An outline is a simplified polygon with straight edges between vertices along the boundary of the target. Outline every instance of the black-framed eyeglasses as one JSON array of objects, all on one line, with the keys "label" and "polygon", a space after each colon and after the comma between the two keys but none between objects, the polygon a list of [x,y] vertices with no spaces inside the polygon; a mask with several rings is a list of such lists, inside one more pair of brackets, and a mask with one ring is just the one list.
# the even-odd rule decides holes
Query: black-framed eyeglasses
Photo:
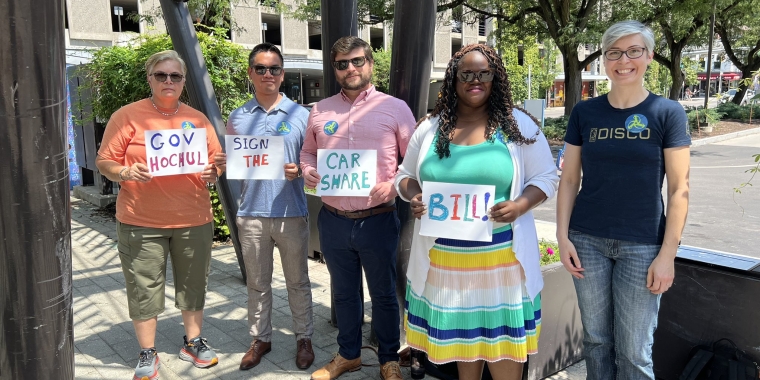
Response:
[{"label": "black-framed eyeglasses", "polygon": [[184,79],[184,75],[177,73],[173,73],[169,74],[161,72],[155,72],[149,75],[153,76],[157,81],[161,82],[165,82],[168,76],[170,78],[173,83],[178,83],[180,82]]},{"label": "black-framed eyeglasses", "polygon": [[477,78],[481,82],[489,82],[493,81],[494,77],[494,72],[490,70],[488,71],[473,72],[471,71],[460,71],[457,73],[458,79],[462,82],[468,83],[472,82]]},{"label": "black-framed eyeglasses", "polygon": [[624,51],[620,50],[609,50],[604,53],[605,58],[610,61],[615,61],[621,59],[624,53],[629,59],[636,59],[640,57],[644,54],[647,49],[646,47],[640,47],[632,47]]},{"label": "black-framed eyeglasses", "polygon": [[350,62],[355,68],[363,67],[368,59],[365,57],[358,57],[348,60],[343,60],[333,61],[332,64],[334,68],[341,71],[347,69]]},{"label": "black-framed eyeglasses", "polygon": [[281,74],[283,69],[283,67],[279,66],[272,66],[257,65],[253,66],[253,71],[258,75],[265,75],[268,70],[273,76],[277,76]]}]

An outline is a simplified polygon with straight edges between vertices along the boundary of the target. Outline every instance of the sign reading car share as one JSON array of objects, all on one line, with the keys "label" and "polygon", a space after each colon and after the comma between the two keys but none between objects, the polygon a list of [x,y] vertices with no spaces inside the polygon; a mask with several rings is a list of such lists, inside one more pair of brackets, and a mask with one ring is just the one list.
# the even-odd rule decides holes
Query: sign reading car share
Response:
[{"label": "sign reading car share", "polygon": [[316,188],[318,196],[368,196],[371,190],[376,185],[377,157],[377,150],[325,149],[317,149],[317,172],[321,175],[321,179]]},{"label": "sign reading car share", "polygon": [[285,161],[284,138],[280,136],[225,135],[227,155],[226,171],[228,179],[285,179],[284,170]]},{"label": "sign reading car share", "polygon": [[451,238],[461,240],[492,242],[493,220],[487,216],[489,210],[493,205],[495,186],[489,185],[472,185],[431,182],[424,182],[422,199],[427,207],[427,212],[421,216],[420,235],[435,237]]},{"label": "sign reading car share", "polygon": [[201,172],[208,163],[208,151],[206,129],[180,129],[145,131],[146,162],[150,172],[154,176],[161,176],[196,173]]}]

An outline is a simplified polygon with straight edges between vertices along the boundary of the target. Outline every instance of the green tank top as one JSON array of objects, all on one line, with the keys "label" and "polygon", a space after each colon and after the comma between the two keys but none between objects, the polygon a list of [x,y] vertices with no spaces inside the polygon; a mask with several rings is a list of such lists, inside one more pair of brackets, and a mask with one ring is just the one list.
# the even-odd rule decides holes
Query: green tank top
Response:
[{"label": "green tank top", "polygon": [[[495,195],[494,204],[504,201],[509,199],[514,171],[512,160],[508,148],[496,138],[493,142],[486,141],[477,145],[467,146],[450,144],[450,157],[439,159],[435,151],[435,147],[438,137],[436,136],[420,167],[420,179],[422,183],[427,181],[462,184],[483,185],[495,185]],[[510,229],[511,224],[494,230],[494,234]]]}]

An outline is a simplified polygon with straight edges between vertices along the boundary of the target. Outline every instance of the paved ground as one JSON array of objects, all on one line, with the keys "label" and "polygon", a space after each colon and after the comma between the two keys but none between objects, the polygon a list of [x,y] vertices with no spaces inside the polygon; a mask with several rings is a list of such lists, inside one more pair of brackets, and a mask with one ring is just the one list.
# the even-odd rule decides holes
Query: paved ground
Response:
[{"label": "paved ground", "polygon": [[[279,260],[275,260],[273,328],[273,351],[266,355],[260,365],[250,371],[239,371],[238,366],[244,352],[250,344],[247,325],[247,296],[234,251],[231,247],[221,246],[214,249],[207,297],[204,333],[220,358],[220,364],[210,369],[197,369],[177,357],[184,332],[179,311],[173,307],[173,280],[167,283],[167,310],[159,317],[156,344],[162,364],[160,379],[309,379],[310,373],[329,361],[338,348],[336,342],[337,330],[329,324],[329,276],[325,265],[314,261],[308,262],[313,291],[315,332],[313,342],[316,358],[314,365],[306,371],[298,370],[294,363],[295,341],[291,329],[292,322]],[[115,242],[115,223],[109,216],[88,203],[72,197],[71,202],[72,232],[75,361],[75,378],[80,380],[101,379],[131,379],[139,350],[128,315],[124,282]],[[365,367],[360,371],[342,376],[340,380],[380,379],[378,367]],[[580,363],[550,378],[578,380],[585,378],[585,367]],[[539,223],[540,235],[551,239],[554,234],[552,223]],[[377,363],[377,358],[371,351],[363,350],[363,363]],[[365,322],[363,330],[366,345],[371,324]],[[368,301],[365,305],[367,322],[371,320],[371,306]],[[409,378],[408,368],[403,368],[405,376]]]}]

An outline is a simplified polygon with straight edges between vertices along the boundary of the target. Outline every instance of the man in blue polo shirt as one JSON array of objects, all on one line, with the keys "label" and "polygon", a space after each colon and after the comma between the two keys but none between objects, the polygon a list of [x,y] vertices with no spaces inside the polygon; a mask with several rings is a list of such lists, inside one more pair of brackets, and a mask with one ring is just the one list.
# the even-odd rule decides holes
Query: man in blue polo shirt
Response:
[{"label": "man in blue polo shirt", "polygon": [[[297,341],[296,364],[298,368],[305,369],[312,365],[314,355],[311,344],[313,325],[311,285],[308,277],[307,252],[309,233],[306,198],[303,190],[304,184],[298,164],[309,112],[278,91],[284,77],[283,58],[278,48],[271,43],[263,43],[254,47],[249,56],[248,74],[255,90],[255,97],[231,113],[227,125],[227,134],[283,137],[285,148],[285,175],[288,180],[244,180],[242,190],[242,201],[236,219],[247,274],[248,302],[248,321],[253,339],[249,349],[242,358],[240,369],[247,370],[259,364],[263,355],[271,351],[271,334],[273,251],[276,243],[280,254]],[[220,153],[215,159],[217,166],[226,166],[226,156]]]}]

